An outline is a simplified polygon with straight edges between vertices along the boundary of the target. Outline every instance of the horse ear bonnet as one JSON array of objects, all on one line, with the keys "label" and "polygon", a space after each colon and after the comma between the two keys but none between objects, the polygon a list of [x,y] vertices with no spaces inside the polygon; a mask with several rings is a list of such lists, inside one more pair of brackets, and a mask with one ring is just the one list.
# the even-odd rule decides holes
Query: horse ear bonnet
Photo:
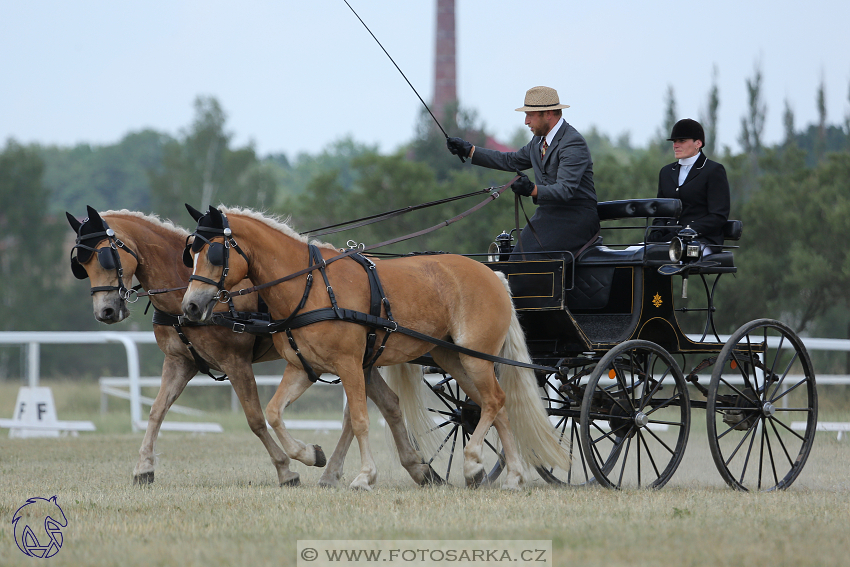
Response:
[{"label": "horse ear bonnet", "polygon": [[[86,206],[89,216],[78,226],[76,244],[82,244],[92,249],[99,241],[103,239],[103,234],[108,228],[96,210],[89,206]],[[92,255],[92,250],[81,247],[76,247],[72,250],[71,263],[71,268],[74,275],[77,279],[88,279],[88,273],[82,265],[88,261]]]},{"label": "horse ear bonnet", "polygon": [[[183,254],[183,264],[190,268],[194,266],[193,254],[197,253],[208,241],[217,236],[220,236],[224,227],[223,218],[221,212],[210,205],[209,211],[196,219],[198,223],[196,228],[195,235],[202,238],[194,238],[191,244],[187,244]],[[194,218],[196,213],[201,214],[186,204],[187,209]]]}]

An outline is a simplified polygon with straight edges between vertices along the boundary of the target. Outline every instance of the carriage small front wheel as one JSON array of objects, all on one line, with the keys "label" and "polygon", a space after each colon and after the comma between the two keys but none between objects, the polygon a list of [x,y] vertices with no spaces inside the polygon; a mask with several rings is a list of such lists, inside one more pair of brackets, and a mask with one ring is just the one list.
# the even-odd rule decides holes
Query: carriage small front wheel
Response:
[{"label": "carriage small front wheel", "polygon": [[587,462],[597,482],[608,488],[660,488],[669,481],[682,459],[690,429],[690,406],[688,390],[679,366],[667,351],[655,343],[633,339],[620,344],[604,355],[589,378],[582,401],[580,421],[580,439]]},{"label": "carriage small front wheel", "polygon": [[777,320],[761,319],[746,323],[729,338],[716,361],[708,391],[706,409],[708,440],[714,461],[723,479],[731,486],[739,490],[755,490],[766,491],[786,488],[792,484],[804,467],[814,441],[817,422],[818,405],[814,371],[807,350],[798,336],[785,324]]}]

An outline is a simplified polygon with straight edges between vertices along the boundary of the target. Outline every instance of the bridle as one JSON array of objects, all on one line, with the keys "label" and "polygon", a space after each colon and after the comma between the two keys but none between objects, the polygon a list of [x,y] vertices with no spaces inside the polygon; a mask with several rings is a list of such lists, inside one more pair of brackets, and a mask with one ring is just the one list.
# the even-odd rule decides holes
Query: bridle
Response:
[{"label": "bridle", "polygon": [[[131,304],[138,300],[138,289],[126,287],[123,280],[124,273],[118,249],[122,249],[131,255],[139,262],[137,254],[127,247],[124,242],[120,240],[104,220],[100,219],[104,231],[82,235],[82,227],[91,220],[87,217],[80,226],[75,243],[71,250],[71,266],[74,276],[78,279],[86,279],[90,276],[82,265],[91,259],[92,254],[96,254],[99,263],[106,270],[116,270],[118,286],[94,286],[89,289],[92,296],[98,292],[117,291],[121,299]],[[83,243],[87,241],[98,243],[105,238],[110,242],[108,247],[95,248]]]},{"label": "bridle", "polygon": [[[189,281],[199,281],[216,287],[218,291],[214,297],[218,302],[232,305],[231,293],[223,286],[229,271],[229,253],[231,248],[236,250],[248,263],[247,256],[234,239],[225,214],[221,213],[222,228],[203,226],[198,226],[196,232],[187,236],[186,244],[183,255],[183,262],[187,267],[194,268],[193,254],[197,254],[206,242],[208,246],[207,253],[207,260],[212,266],[222,266],[222,272],[218,281],[194,274],[190,276]],[[220,243],[210,240],[218,236],[224,236],[224,242]],[[188,241],[192,237],[192,242]]]}]

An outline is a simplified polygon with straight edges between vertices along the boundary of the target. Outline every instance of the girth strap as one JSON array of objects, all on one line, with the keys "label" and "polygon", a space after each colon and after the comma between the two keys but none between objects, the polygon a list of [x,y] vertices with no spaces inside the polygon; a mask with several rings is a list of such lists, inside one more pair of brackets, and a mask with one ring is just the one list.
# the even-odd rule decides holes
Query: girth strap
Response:
[{"label": "girth strap", "polygon": [[152,320],[153,324],[173,327],[181,340],[190,352],[199,371],[204,373],[216,381],[223,381],[228,378],[226,374],[218,377],[212,374],[210,365],[199,354],[189,339],[185,335],[182,330],[182,326],[206,326],[203,324],[191,323],[187,325],[184,322],[182,316],[175,316],[161,311],[154,307],[154,312]]}]

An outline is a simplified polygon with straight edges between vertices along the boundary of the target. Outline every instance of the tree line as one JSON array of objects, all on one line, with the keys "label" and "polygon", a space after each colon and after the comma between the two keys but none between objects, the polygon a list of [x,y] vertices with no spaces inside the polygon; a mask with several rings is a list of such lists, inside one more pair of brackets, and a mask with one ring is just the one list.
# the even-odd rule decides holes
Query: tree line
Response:
[{"label": "tree line", "polygon": [[[141,210],[191,228],[184,201],[198,208],[221,204],[259,209],[289,218],[294,229],[303,231],[421,203],[469,193],[471,197],[326,237],[340,248],[348,241],[371,244],[437,224],[482,201],[486,188],[506,184],[512,174],[464,165],[446,151],[444,138],[424,111],[411,142],[393,153],[381,154],[373,147],[349,138],[336,141],[317,154],[259,156],[252,146],[234,147],[232,134],[227,131],[226,114],[215,97],[198,97],[193,122],[175,135],[149,130],[131,132],[114,145],[63,147],[21,144],[8,139],[0,154],[0,269],[3,285],[0,310],[2,330],[103,330],[92,316],[87,283],[73,279],[67,262],[74,236],[63,217],[66,210],[81,218],[88,204],[99,210],[118,209]],[[785,140],[769,146],[762,139],[766,110],[761,91],[761,74],[758,66],[748,83],[748,114],[741,119],[740,152],[714,147],[719,99],[715,83],[700,116],[708,135],[707,155],[725,165],[732,190],[732,217],[744,221],[744,235],[735,256],[740,273],[723,285],[717,299],[719,332],[728,332],[749,320],[764,316],[784,320],[804,334],[848,338],[848,305],[850,298],[850,253],[841,244],[850,224],[850,117],[839,125],[826,122],[822,84],[818,94],[819,123],[797,128],[788,102],[784,110]],[[674,160],[666,136],[678,116],[673,88],[668,89],[665,116],[656,137],[644,147],[634,147],[626,135],[615,140],[593,129],[584,133],[593,155],[596,190],[600,201],[656,196],[659,168]],[[384,250],[395,253],[432,250],[481,254],[498,233],[515,227],[514,197],[509,191],[477,213],[449,227]],[[91,374],[120,372],[123,361],[92,362],[90,353],[69,347],[43,363],[45,373],[71,367],[88,368]],[[472,109],[446,108],[446,131],[485,146],[489,137]],[[15,348],[0,348],[0,377],[18,374],[21,363]],[[124,329],[145,330],[152,328],[139,303]],[[509,144],[518,148],[529,136],[520,129]],[[529,201],[524,208],[530,217],[534,207]]]}]

